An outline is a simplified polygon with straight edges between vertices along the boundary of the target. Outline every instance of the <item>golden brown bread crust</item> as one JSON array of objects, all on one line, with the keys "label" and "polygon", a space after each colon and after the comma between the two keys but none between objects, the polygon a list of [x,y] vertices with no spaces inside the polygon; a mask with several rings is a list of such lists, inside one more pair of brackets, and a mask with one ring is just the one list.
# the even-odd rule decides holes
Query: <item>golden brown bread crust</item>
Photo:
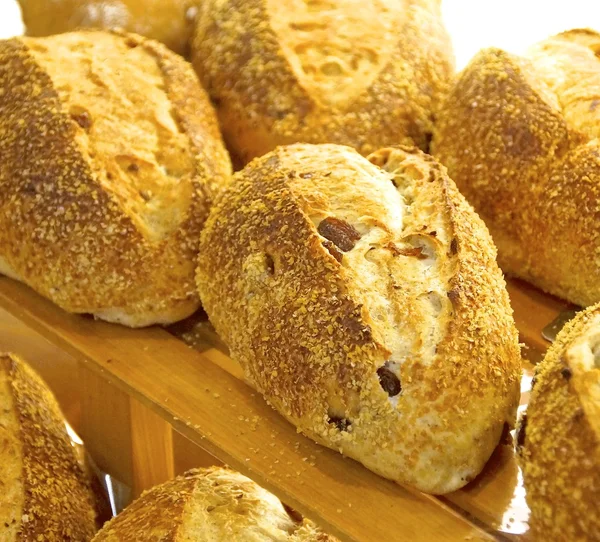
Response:
[{"label": "golden brown bread crust", "polygon": [[381,0],[366,3],[355,0],[281,3],[276,0],[208,0],[202,5],[192,49],[193,64],[216,106],[225,140],[244,162],[272,150],[277,146],[297,142],[346,144],[366,155],[383,146],[401,143],[413,144],[427,150],[435,110],[448,89],[453,72],[453,60],[450,40],[442,24],[438,0]]},{"label": "golden brown bread crust", "polygon": [[47,36],[84,28],[111,29],[116,27],[160,41],[179,54],[185,54],[188,49],[200,0],[54,0],[50,2],[43,0],[19,0],[27,35],[32,36]]},{"label": "golden brown bread crust", "polygon": [[[54,397],[40,378],[28,365],[12,354],[3,354],[0,358],[0,371],[7,380],[19,431],[12,435],[5,434],[6,427],[1,427],[0,442],[5,442],[5,438],[14,439],[20,443],[20,454],[21,471],[12,483],[20,489],[20,510],[11,522],[5,517],[5,523],[0,525],[0,539],[17,542],[45,541],[52,542],[63,542],[67,540],[82,542],[90,540],[96,531],[94,501],[89,482],[79,463],[67,433],[64,419]],[[14,507],[15,503],[5,501],[6,496],[11,494],[11,484],[4,480],[0,500],[0,515],[8,507]],[[0,449],[0,461],[3,463],[12,460],[4,455],[7,449],[3,445]]]},{"label": "golden brown bread crust", "polygon": [[185,507],[191,499],[197,481],[187,474],[146,491],[122,512],[107,523],[103,527],[94,538],[94,542],[133,542],[141,540],[148,542],[174,542],[178,540],[177,535]]},{"label": "golden brown bread crust", "polygon": [[279,148],[246,166],[212,210],[202,235],[201,246],[212,249],[200,253],[197,278],[202,301],[211,321],[248,378],[278,411],[314,440],[354,458],[381,475],[432,493],[444,493],[462,486],[479,473],[497,443],[505,423],[512,425],[519,396],[520,354],[504,281],[495,261],[495,250],[485,227],[435,160],[411,148],[382,149],[371,157],[377,168],[348,147],[300,145]]},{"label": "golden brown bread crust", "polygon": [[539,539],[579,541],[600,539],[600,517],[597,512],[600,493],[600,305],[595,305],[578,314],[559,334],[542,362],[536,369],[535,382],[527,411],[520,420],[518,435],[518,448],[531,515],[530,524]]},{"label": "golden brown bread crust", "polygon": [[278,499],[247,478],[236,472],[220,467],[194,469],[177,478],[148,490],[118,516],[106,524],[94,539],[94,542],[138,542],[223,542],[230,541],[259,542],[338,542],[336,538],[326,535],[311,522],[289,514]]},{"label": "golden brown bread crust", "polygon": [[[172,322],[190,315],[200,304],[193,283],[199,233],[214,195],[229,177],[230,163],[219,134],[214,112],[188,64],[159,44],[137,36],[102,32],[82,32],[46,38],[20,38],[0,42],[0,185],[0,268],[4,273],[22,280],[69,312],[92,313],[101,318],[134,326]],[[129,101],[140,93],[133,87],[124,95],[114,91],[115,82],[103,80],[96,70],[119,61],[134,69],[136,61],[149,63],[157,73],[156,78],[142,82],[157,93],[156,104],[148,95],[140,105]],[[85,81],[79,80],[56,88],[48,72],[51,67],[64,78],[59,66],[52,66],[54,50],[62,51],[57,62],[68,60],[88,71],[91,96],[77,90]],[[100,142],[94,130],[107,126],[112,103],[146,115],[156,110],[156,121],[138,120],[147,124],[124,123],[121,130],[109,125],[116,133]],[[175,149],[161,147],[161,137],[168,122],[182,146],[183,177],[160,168],[160,156]],[[151,135],[156,128],[156,151],[148,156],[133,148],[136,129]],[[176,207],[181,214],[163,231],[154,228],[154,218],[168,215]],[[156,195],[143,191],[145,167],[151,168],[158,187]],[[106,116],[89,117],[95,101],[108,95]],[[107,58],[95,58],[102,46]],[[127,168],[119,160],[130,160]],[[156,200],[159,211],[151,211]]]},{"label": "golden brown bread crust", "polygon": [[504,271],[528,280],[546,291],[582,305],[588,305],[600,301],[600,148],[594,132],[598,125],[600,86],[600,62],[594,55],[593,43],[600,44],[600,35],[590,31],[570,31],[540,44],[525,58],[519,58],[497,49],[481,51],[463,72],[439,114],[432,147],[437,158],[448,167],[449,174],[486,223],[498,248],[500,265]]}]

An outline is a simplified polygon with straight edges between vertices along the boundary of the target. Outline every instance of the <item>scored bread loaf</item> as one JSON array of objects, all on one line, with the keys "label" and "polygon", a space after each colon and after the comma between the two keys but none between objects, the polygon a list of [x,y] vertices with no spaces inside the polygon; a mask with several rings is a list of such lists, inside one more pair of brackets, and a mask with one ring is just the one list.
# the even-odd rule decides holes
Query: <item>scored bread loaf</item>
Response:
[{"label": "scored bread loaf", "polygon": [[525,279],[546,291],[581,305],[590,305],[600,300],[600,109],[600,35],[590,30],[575,30],[560,34],[537,45],[524,57],[517,57],[497,49],[481,51],[463,72],[438,116],[433,143],[433,154],[448,167],[449,174],[486,223],[498,248],[500,265],[504,271]]},{"label": "scored bread loaf", "polygon": [[215,114],[190,65],[160,44],[140,37],[113,32],[86,31],[41,38],[17,38],[0,42],[0,272],[22,281],[70,312],[93,314],[99,318],[132,326],[174,322],[191,314],[200,305],[193,280],[200,231],[215,193],[228,180],[231,166],[219,135]]},{"label": "scored bread loaf", "polygon": [[495,261],[495,249],[485,227],[437,162],[414,148],[386,148],[371,155],[370,162],[346,146],[300,144],[279,148],[246,166],[213,208],[202,234],[197,279],[202,302],[209,318],[250,381],[272,405],[306,435],[357,460],[379,474],[427,492],[446,493],[463,486],[480,472],[499,440],[505,424],[513,425],[519,398],[520,355],[516,331],[503,277]]},{"label": "scored bread loaf", "polygon": [[215,104],[226,141],[243,162],[272,150],[278,145],[300,142],[346,144],[366,154],[386,145],[405,143],[427,150],[435,110],[448,89],[454,68],[450,39],[442,24],[439,0],[296,0],[284,2],[277,0],[207,0],[202,3],[191,51],[194,66]]},{"label": "scored bread loaf", "polygon": [[27,35],[32,36],[47,36],[84,28],[110,29],[118,27],[160,41],[176,52],[182,54],[188,51],[200,0],[51,0],[19,0]]},{"label": "scored bread loaf", "polygon": [[11,354],[0,354],[0,539],[4,542],[32,542],[36,541],[53,542],[86,542],[92,538],[96,530],[95,504],[90,482],[79,463],[66,429],[65,421],[53,395],[40,378],[25,362]]},{"label": "scored bread loaf", "polygon": [[93,542],[243,542],[338,542],[335,538],[327,535],[318,529],[313,523],[286,509],[276,497],[243,475],[225,468],[214,467],[207,469],[194,469],[175,479],[150,489],[115,518],[108,522],[96,536]]},{"label": "scored bread loaf", "polygon": [[543,361],[536,369],[534,384],[527,410],[520,421],[517,437],[518,450],[523,473],[527,499],[531,511],[530,526],[540,540],[600,540],[600,518],[598,502],[600,498],[600,305],[595,305],[580,313],[560,332]]}]

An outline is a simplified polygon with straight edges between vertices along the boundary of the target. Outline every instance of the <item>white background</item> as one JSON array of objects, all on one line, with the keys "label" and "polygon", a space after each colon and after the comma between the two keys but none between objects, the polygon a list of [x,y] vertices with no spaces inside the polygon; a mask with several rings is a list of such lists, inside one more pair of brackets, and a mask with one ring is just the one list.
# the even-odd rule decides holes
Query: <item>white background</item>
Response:
[{"label": "white background", "polygon": [[[579,27],[589,27],[600,31],[600,0],[443,0],[442,4],[446,25],[453,39],[458,69],[462,68],[481,47],[496,46],[512,52],[518,53],[533,43],[550,35],[567,29]],[[7,37],[23,32],[16,0],[0,0],[0,37]]]},{"label": "white background", "polygon": [[16,0],[0,0],[0,38],[3,38],[22,33],[22,26],[19,7]]},{"label": "white background", "polygon": [[476,52],[483,47],[494,46],[519,54],[531,45],[556,33],[574,28],[591,28],[600,32],[600,0],[441,0],[446,25],[452,37],[458,68],[463,68]]}]

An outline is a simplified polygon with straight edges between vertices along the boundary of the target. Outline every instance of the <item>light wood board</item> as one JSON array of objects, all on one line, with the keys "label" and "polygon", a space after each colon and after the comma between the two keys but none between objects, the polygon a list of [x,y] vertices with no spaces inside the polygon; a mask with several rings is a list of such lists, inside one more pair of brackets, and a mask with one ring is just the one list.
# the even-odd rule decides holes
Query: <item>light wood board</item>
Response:
[{"label": "light wood board", "polygon": [[[522,522],[526,517],[518,470],[510,442],[498,447],[483,474],[462,490],[440,499],[415,492],[378,477],[357,463],[317,445],[300,435],[243,381],[240,368],[233,362],[207,322],[184,323],[169,331],[159,328],[132,330],[64,312],[23,285],[6,278],[0,278],[0,307],[57,346],[111,386],[130,396],[155,414],[142,416],[158,427],[163,420],[214,457],[256,480],[291,506],[318,522],[328,531],[347,541],[411,540],[424,541],[512,539],[529,540]],[[509,286],[518,325],[530,359],[539,359],[548,343],[541,338],[541,330],[565,305],[514,280]],[[172,332],[194,338],[194,349],[175,336]],[[161,429],[169,440],[168,431]]]}]

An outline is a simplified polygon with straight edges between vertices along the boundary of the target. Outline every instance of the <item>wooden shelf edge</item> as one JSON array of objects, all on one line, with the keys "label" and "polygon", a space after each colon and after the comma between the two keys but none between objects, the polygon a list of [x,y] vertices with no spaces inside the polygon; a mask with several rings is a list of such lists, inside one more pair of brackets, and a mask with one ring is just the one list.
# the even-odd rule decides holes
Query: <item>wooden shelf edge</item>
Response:
[{"label": "wooden shelf edge", "polygon": [[522,356],[535,364],[541,360],[551,343],[542,337],[542,330],[562,312],[571,306],[569,303],[544,293],[524,281],[513,278],[507,278],[507,288],[514,313],[515,322],[520,333],[520,341],[526,345]]},{"label": "wooden shelf edge", "polygon": [[467,539],[474,540],[493,540],[493,536],[435,498],[411,491],[379,477],[355,462],[316,444],[302,436],[244,383],[160,328],[132,330],[82,317],[67,314],[20,283],[1,277],[0,282],[0,305],[34,331],[55,344],[120,389],[130,394],[170,423],[179,432],[231,467],[247,475],[342,540],[352,541],[373,540],[393,540],[391,536],[418,541]]}]

